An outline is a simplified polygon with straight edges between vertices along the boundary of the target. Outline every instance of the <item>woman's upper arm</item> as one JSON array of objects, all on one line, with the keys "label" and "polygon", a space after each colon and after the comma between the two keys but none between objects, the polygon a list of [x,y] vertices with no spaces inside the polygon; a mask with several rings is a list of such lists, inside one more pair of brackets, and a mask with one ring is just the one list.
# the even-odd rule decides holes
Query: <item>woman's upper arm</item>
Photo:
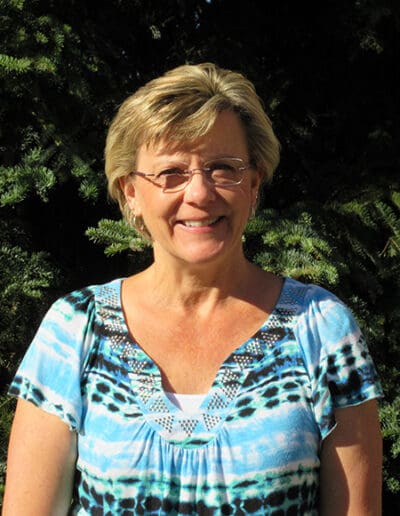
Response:
[{"label": "woman's upper arm", "polygon": [[322,516],[340,516],[344,515],[355,516],[379,516],[381,512],[382,441],[376,400],[371,400],[356,406],[342,408],[335,411],[337,425],[331,433],[323,442],[321,456],[320,495]]},{"label": "woman's upper arm", "polygon": [[3,516],[37,515],[46,516],[66,516],[71,499],[71,496],[76,456],[76,436],[60,418],[46,412],[29,402],[22,400],[18,400],[17,407],[11,432],[8,455],[6,485],[3,509]]}]

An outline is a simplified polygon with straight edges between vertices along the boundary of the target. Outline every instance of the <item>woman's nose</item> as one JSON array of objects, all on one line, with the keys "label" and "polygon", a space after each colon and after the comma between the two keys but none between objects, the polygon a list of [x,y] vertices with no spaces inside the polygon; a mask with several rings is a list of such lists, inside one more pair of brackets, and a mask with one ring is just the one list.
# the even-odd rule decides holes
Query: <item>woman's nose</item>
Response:
[{"label": "woman's nose", "polygon": [[196,202],[196,203],[213,200],[216,198],[215,185],[208,181],[206,175],[203,170],[199,169],[194,169],[189,182],[185,189],[185,202]]}]

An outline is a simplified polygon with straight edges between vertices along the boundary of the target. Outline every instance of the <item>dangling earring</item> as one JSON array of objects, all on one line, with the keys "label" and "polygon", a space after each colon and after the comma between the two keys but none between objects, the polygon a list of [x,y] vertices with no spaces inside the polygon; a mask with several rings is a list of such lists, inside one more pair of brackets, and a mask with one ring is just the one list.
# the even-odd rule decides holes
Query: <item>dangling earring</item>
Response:
[{"label": "dangling earring", "polygon": [[132,220],[131,224],[136,231],[142,234],[147,234],[147,231],[143,221],[142,217],[137,216],[133,213],[131,216],[131,220]]},{"label": "dangling earring", "polygon": [[257,207],[258,199],[258,195],[256,195],[256,197],[253,204],[252,205],[249,220],[255,218],[256,211]]},{"label": "dangling earring", "polygon": [[138,219],[133,210],[129,210],[128,221],[131,226],[134,230],[138,230],[139,223]]},{"label": "dangling earring", "polygon": [[130,208],[126,215],[126,220],[131,227],[134,228],[136,227],[136,216]]}]

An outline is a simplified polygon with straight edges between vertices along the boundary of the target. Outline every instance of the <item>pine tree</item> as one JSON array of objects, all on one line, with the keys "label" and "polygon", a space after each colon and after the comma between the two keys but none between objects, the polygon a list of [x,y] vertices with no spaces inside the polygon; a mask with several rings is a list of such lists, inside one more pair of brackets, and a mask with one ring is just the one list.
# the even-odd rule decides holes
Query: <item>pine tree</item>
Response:
[{"label": "pine tree", "polygon": [[[0,301],[0,362],[1,376],[0,411],[3,423],[12,409],[4,397],[5,388],[48,305],[58,295],[92,280],[98,282],[139,269],[151,260],[151,249],[125,224],[107,200],[102,157],[106,129],[120,102],[144,82],[183,62],[213,61],[222,66],[242,71],[255,83],[282,143],[282,161],[273,183],[265,190],[256,219],[250,220],[245,237],[246,255],[266,269],[323,285],[338,294],[354,311],[366,335],[382,379],[386,398],[380,405],[385,441],[385,509],[392,503],[394,514],[400,510],[400,436],[399,405],[400,321],[399,296],[400,212],[398,71],[399,5],[388,0],[265,3],[262,13],[256,0],[245,3],[228,0],[110,0],[102,7],[89,0],[59,2],[38,0],[1,0],[0,5],[0,146],[2,150],[0,168]],[[0,475],[4,464],[6,438],[1,440]],[[103,258],[101,247],[105,247],[108,258]]]}]

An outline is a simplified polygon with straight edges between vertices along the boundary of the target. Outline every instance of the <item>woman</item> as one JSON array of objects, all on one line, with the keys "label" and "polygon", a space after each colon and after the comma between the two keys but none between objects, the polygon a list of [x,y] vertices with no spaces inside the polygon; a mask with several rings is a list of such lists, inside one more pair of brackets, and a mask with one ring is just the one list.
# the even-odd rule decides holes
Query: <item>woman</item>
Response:
[{"label": "woman", "polygon": [[19,399],[11,436],[4,515],[18,515],[247,514],[379,515],[380,507],[381,442],[376,403],[381,393],[376,373],[360,331],[345,305],[324,289],[271,275],[248,262],[243,255],[242,236],[247,220],[255,208],[261,181],[270,179],[279,159],[279,145],[252,84],[241,75],[209,64],[178,67],[144,86],[122,104],[111,126],[106,145],[106,170],[111,196],[118,201],[125,217],[153,242],[154,262],[149,268],[132,277],[74,292],[56,302],[45,318],[9,390]]}]

